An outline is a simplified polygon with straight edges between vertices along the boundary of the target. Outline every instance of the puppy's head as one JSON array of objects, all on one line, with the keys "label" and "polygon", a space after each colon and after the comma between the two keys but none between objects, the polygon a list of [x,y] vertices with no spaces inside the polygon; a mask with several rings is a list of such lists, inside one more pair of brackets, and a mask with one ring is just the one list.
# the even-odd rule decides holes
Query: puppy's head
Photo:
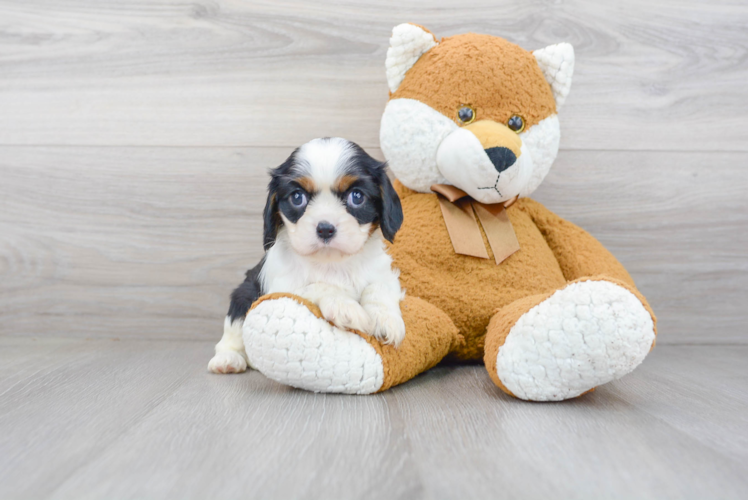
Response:
[{"label": "puppy's head", "polygon": [[285,228],[291,245],[298,254],[305,255],[317,254],[330,257],[356,254],[378,228],[387,240],[392,241],[402,222],[403,216],[400,201],[386,173],[386,164],[375,160],[356,144],[341,138],[324,138],[310,141],[294,151],[283,164],[271,171],[271,180],[264,215],[264,245],[266,250],[272,247],[281,228]]}]

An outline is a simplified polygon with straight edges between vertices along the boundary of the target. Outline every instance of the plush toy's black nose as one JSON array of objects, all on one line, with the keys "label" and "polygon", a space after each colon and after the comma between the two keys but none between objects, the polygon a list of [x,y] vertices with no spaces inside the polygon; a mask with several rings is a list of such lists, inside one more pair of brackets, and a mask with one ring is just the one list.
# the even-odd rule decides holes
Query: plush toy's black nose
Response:
[{"label": "plush toy's black nose", "polygon": [[493,147],[485,150],[486,153],[493,164],[496,170],[500,173],[507,169],[515,163],[517,159],[516,155],[509,149],[505,147]]},{"label": "plush toy's black nose", "polygon": [[326,241],[331,239],[335,235],[336,231],[335,226],[325,221],[323,221],[318,224],[316,231],[319,238]]}]

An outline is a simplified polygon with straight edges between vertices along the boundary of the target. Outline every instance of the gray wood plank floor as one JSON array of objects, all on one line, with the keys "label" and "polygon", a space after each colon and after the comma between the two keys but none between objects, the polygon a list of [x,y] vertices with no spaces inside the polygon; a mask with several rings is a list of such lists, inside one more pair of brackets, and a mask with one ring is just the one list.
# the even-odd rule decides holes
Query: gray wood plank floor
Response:
[{"label": "gray wood plank floor", "polygon": [[638,371],[577,400],[549,404],[527,403],[506,397],[492,384],[482,366],[443,366],[384,394],[360,397],[313,394],[278,385],[254,371],[234,376],[212,375],[204,369],[213,345],[204,341],[98,340],[0,337],[0,498],[57,498],[61,499],[126,498],[430,498],[746,498],[748,451],[748,346],[665,346],[656,349]]}]

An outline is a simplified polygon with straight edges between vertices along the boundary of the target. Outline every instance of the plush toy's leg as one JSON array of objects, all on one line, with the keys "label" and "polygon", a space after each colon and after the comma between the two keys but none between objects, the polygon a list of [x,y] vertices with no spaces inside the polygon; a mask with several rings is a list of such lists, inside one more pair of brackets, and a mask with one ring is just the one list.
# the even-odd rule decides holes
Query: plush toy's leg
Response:
[{"label": "plush toy's leg", "polygon": [[653,346],[655,338],[654,318],[645,300],[636,290],[621,282],[596,277],[580,279],[555,292],[523,298],[499,310],[490,321],[487,332],[484,359],[486,367],[493,381],[505,392],[521,399],[539,401],[552,401],[573,398],[630,372],[640,364]]},{"label": "plush toy's leg", "polygon": [[302,298],[287,294],[274,294],[263,297],[255,303],[244,322],[243,335],[247,355],[252,366],[268,377],[281,383],[310,391],[355,394],[368,394],[382,391],[408,380],[437,364],[461,340],[453,323],[441,310],[417,298],[407,297],[400,305],[406,327],[405,339],[397,349],[390,345],[383,345],[368,335],[339,329],[324,320],[317,306]]}]

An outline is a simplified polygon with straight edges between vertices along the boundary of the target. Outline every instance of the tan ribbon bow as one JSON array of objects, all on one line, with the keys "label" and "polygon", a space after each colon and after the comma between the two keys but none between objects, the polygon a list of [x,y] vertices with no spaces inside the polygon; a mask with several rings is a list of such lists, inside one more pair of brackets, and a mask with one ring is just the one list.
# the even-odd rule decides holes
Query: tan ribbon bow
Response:
[{"label": "tan ribbon bow", "polygon": [[512,205],[518,197],[503,203],[491,204],[484,204],[472,199],[463,191],[451,185],[437,184],[431,186],[431,190],[437,194],[443,216],[454,250],[458,254],[488,259],[489,256],[484,244],[476,216],[483,228],[494,256],[497,265],[520,249],[516,235],[505,209]]}]

